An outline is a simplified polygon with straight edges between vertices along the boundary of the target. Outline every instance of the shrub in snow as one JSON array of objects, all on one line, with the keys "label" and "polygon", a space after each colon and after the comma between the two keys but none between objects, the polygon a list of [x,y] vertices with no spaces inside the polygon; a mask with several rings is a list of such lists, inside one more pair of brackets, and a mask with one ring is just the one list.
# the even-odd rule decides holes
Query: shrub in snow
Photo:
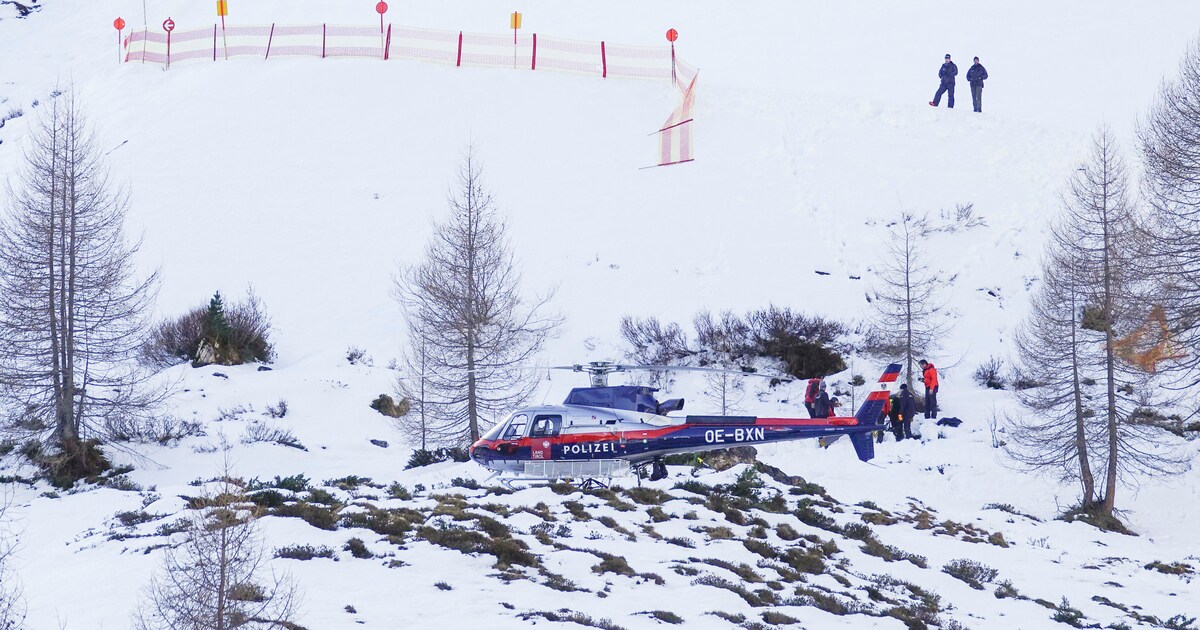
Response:
[{"label": "shrub in snow", "polygon": [[1071,606],[1067,598],[1063,597],[1061,603],[1055,608],[1055,612],[1051,619],[1055,621],[1069,625],[1076,628],[1083,627],[1082,624],[1086,617],[1081,611]]},{"label": "shrub in snow", "polygon": [[254,422],[247,426],[246,431],[241,439],[242,444],[265,443],[271,443],[307,451],[306,447],[287,429],[271,427],[264,423]]},{"label": "shrub in snow", "polygon": [[330,559],[334,557],[334,551],[330,548],[326,546],[315,547],[311,545],[295,545],[276,549],[274,555],[276,558],[300,560],[305,561],[317,558],[325,558]]},{"label": "shrub in snow", "polygon": [[268,404],[266,408],[266,415],[272,418],[280,419],[286,416],[289,410],[287,401],[282,399],[275,405]]},{"label": "shrub in snow", "polygon": [[370,407],[383,415],[394,418],[399,418],[408,414],[411,409],[411,402],[406,398],[401,398],[398,402],[387,394],[380,394],[377,398],[370,403]]},{"label": "shrub in snow", "polygon": [[786,372],[798,378],[806,378],[839,372],[845,369],[845,362],[834,348],[846,333],[846,327],[841,323],[818,316],[807,315],[773,305],[740,316],[727,311],[716,317],[707,312],[698,313],[693,320],[696,341],[693,346],[680,324],[662,322],[655,317],[640,318],[626,317],[622,319],[621,334],[631,349],[627,355],[636,362],[661,365],[677,364],[685,358],[697,356],[701,365],[743,365],[758,357],[778,360]]},{"label": "shrub in snow", "polygon": [[1000,390],[1005,389],[1006,383],[1003,375],[1004,369],[1004,363],[1002,359],[993,356],[977,367],[973,375],[974,380],[979,386]]},{"label": "shrub in snow", "polygon": [[998,571],[974,560],[964,559],[958,559],[944,565],[943,572],[964,582],[978,590],[983,590],[983,584],[993,581],[998,576]]},{"label": "shrub in snow", "polygon": [[453,447],[448,447],[429,450],[423,449],[415,449],[404,469],[408,469],[425,466],[446,461],[465,462],[469,460],[469,454],[465,448]]},{"label": "shrub in snow", "polygon": [[161,322],[143,348],[142,359],[144,363],[158,368],[168,367],[190,361],[196,367],[209,364],[238,365],[248,363],[270,363],[275,353],[269,339],[270,320],[257,296],[251,291],[243,301],[226,305],[219,292],[215,294],[206,307],[198,307],[175,319]]},{"label": "shrub in snow", "polygon": [[367,548],[363,540],[357,537],[355,538],[351,538],[344,546],[344,550],[350,552],[353,557],[363,559],[370,559],[375,557],[373,553]]},{"label": "shrub in snow", "polygon": [[352,346],[347,349],[346,358],[349,364],[354,365],[362,364],[366,365],[370,365],[372,364],[371,360],[367,358],[364,349]]},{"label": "shrub in snow", "polygon": [[482,487],[477,480],[470,478],[455,477],[457,478],[452,479],[451,484],[453,486],[471,490],[480,490]]},{"label": "shrub in snow", "polygon": [[199,436],[205,436],[206,432],[202,423],[195,421],[183,420],[173,416],[162,416],[134,420],[123,423],[118,427],[114,427],[114,433],[110,436],[113,440],[122,441],[155,442],[161,444],[169,444],[180,440],[186,437]]}]

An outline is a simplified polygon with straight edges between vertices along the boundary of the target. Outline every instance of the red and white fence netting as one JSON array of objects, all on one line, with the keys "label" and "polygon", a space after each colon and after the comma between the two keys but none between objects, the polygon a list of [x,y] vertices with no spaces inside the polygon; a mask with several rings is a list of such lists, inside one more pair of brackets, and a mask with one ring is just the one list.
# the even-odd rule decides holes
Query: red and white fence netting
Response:
[{"label": "red and white fence netting", "polygon": [[691,125],[697,69],[677,59],[670,46],[636,46],[565,39],[536,34],[486,34],[430,30],[390,24],[384,29],[372,26],[270,24],[266,26],[236,26],[178,30],[168,33],[148,30],[134,31],[124,40],[125,60],[168,65],[184,61],[201,59],[214,61],[237,57],[260,57],[264,59],[286,56],[371,58],[381,60],[406,59],[451,65],[564,72],[608,78],[672,81],[681,94],[681,103],[658,132],[661,146],[659,166],[692,161]]}]

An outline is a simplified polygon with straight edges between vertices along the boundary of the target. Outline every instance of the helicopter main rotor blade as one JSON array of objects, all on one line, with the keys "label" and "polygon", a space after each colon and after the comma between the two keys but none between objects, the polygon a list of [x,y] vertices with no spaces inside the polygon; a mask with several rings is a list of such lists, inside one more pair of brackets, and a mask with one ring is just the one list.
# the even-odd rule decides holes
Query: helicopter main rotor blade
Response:
[{"label": "helicopter main rotor blade", "polygon": [[684,371],[718,373],[723,373],[737,375],[777,379],[783,381],[791,381],[795,380],[792,376],[769,374],[748,371],[744,369],[725,369],[687,366],[653,365],[625,366],[621,366],[622,369],[629,370],[668,371]]}]

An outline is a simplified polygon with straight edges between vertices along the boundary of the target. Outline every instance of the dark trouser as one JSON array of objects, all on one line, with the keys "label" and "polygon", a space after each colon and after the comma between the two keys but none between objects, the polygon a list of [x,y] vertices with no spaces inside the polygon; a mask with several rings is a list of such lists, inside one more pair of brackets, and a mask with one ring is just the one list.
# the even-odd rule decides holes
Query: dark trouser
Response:
[{"label": "dark trouser", "polygon": [[934,106],[937,106],[940,102],[943,93],[948,93],[948,107],[953,109],[955,100],[954,97],[954,92],[955,84],[942,84],[937,91],[933,100]]},{"label": "dark trouser", "polygon": [[983,84],[975,85],[974,83],[971,87],[971,91],[973,102],[974,112],[981,112],[982,94]]},{"label": "dark trouser", "polygon": [[931,389],[927,388],[925,392],[925,418],[937,418],[938,406],[936,397],[939,386],[936,386]]},{"label": "dark trouser", "polygon": [[911,431],[911,419],[892,420],[892,431],[897,441],[900,441],[906,438],[912,439],[913,437]]},{"label": "dark trouser", "polygon": [[804,405],[809,415],[809,418],[815,418],[815,407],[814,403],[805,402]]}]

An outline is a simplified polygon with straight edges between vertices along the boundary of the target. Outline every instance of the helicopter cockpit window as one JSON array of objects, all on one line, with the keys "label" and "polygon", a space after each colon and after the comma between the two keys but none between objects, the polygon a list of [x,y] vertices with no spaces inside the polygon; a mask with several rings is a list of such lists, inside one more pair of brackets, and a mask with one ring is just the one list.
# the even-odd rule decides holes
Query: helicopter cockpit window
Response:
[{"label": "helicopter cockpit window", "polygon": [[524,414],[517,414],[509,421],[501,439],[509,440],[524,437],[526,426],[528,423],[528,416]]},{"label": "helicopter cockpit window", "polygon": [[535,417],[530,434],[531,437],[553,437],[558,435],[561,429],[562,423],[562,418],[558,415],[540,415]]}]

